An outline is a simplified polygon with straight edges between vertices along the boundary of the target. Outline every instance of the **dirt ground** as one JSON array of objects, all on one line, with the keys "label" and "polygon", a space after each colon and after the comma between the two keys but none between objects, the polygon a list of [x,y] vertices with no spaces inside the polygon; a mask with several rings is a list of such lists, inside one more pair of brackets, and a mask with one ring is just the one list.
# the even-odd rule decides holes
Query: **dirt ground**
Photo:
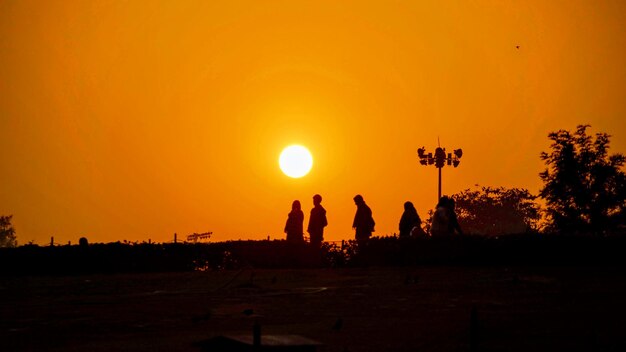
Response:
[{"label": "dirt ground", "polygon": [[321,351],[470,351],[470,313],[475,306],[477,316],[477,348],[482,351],[626,351],[626,270],[605,268],[415,267],[407,268],[317,269],[313,270],[246,270],[211,272],[149,274],[93,275],[66,277],[17,277],[0,279],[0,351],[198,351],[193,343],[222,334],[250,333],[255,320],[261,322],[263,334],[297,334],[322,342]]}]

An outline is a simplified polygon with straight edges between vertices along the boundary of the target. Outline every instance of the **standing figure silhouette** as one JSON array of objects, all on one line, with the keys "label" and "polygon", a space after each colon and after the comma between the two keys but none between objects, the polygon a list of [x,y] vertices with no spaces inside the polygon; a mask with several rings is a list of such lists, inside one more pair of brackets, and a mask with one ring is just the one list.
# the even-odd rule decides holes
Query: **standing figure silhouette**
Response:
[{"label": "standing figure silhouette", "polygon": [[400,238],[406,238],[412,235],[418,236],[422,234],[423,230],[421,228],[421,220],[412,202],[408,201],[404,203],[404,211],[401,217],[399,225]]},{"label": "standing figure silhouette", "polygon": [[439,201],[433,214],[431,226],[431,235],[436,237],[441,236],[448,236],[452,235],[456,232],[461,235],[463,234],[459,224],[455,210],[455,201],[447,196],[442,196]]},{"label": "standing figure silhouette", "polygon": [[309,222],[307,230],[310,236],[311,245],[319,249],[323,240],[323,233],[324,229],[327,225],[326,211],[321,205],[322,197],[318,194],[313,196],[314,209],[311,209]]},{"label": "standing figure silhouette", "polygon": [[357,208],[352,228],[355,229],[355,237],[358,242],[364,242],[368,240],[371,236],[372,232],[374,232],[375,222],[372,216],[372,212],[363,199],[362,195],[357,195],[353,198]]},{"label": "standing figure silhouette", "polygon": [[287,241],[292,242],[303,242],[303,225],[304,215],[301,209],[301,205],[299,201],[295,200],[292,204],[292,209],[288,216],[284,231],[287,235]]}]

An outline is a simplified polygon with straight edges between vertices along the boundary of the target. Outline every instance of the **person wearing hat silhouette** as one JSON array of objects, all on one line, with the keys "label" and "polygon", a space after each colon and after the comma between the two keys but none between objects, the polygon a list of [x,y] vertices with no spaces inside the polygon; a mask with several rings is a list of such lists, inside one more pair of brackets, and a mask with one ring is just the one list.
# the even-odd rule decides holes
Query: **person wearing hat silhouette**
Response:
[{"label": "person wearing hat silhouette", "polygon": [[314,208],[311,209],[308,227],[307,230],[310,236],[310,241],[312,246],[319,248],[323,240],[323,233],[324,229],[327,225],[326,210],[321,206],[322,196],[316,193],[313,197]]},{"label": "person wearing hat silhouette", "polygon": [[364,242],[368,240],[371,236],[374,231],[375,222],[372,216],[372,212],[363,199],[362,195],[357,195],[353,198],[357,208],[352,227],[355,231],[355,237],[358,242]]}]

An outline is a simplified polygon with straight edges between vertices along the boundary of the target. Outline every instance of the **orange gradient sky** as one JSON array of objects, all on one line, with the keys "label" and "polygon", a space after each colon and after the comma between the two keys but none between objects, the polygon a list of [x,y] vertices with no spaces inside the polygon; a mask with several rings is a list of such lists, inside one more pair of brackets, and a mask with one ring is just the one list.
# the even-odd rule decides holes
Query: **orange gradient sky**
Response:
[{"label": "orange gradient sky", "polygon": [[[578,123],[592,123],[592,133],[603,131],[612,134],[612,152],[626,152],[626,2],[622,1],[175,1],[50,1],[0,1],[0,215],[12,214],[19,242],[75,242],[84,235],[92,242],[135,240],[170,241],[176,231],[181,238],[193,232],[214,231],[213,240],[280,238],[293,199],[301,199],[307,222],[314,193],[321,193],[328,215],[327,240],[352,239],[353,195],[361,193],[373,211],[378,236],[396,232],[404,201],[412,200],[423,219],[437,200],[437,169],[419,165],[415,149],[422,146],[433,152],[439,136],[442,146],[465,150],[459,168],[443,168],[445,194],[454,193],[475,185],[525,187],[535,194],[541,186],[539,153],[550,145],[546,134],[560,128],[573,130]],[[289,144],[305,144],[315,157],[311,174],[299,180],[286,177],[278,167],[278,154]]]}]

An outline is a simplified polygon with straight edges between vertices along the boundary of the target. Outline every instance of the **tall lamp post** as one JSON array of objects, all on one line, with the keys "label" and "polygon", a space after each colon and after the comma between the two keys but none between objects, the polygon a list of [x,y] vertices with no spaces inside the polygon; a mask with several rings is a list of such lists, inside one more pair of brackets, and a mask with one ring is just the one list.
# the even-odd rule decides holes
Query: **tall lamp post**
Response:
[{"label": "tall lamp post", "polygon": [[460,159],[463,154],[462,149],[456,149],[451,153],[446,153],[445,148],[437,147],[433,157],[433,153],[427,153],[424,147],[417,149],[418,156],[420,160],[420,165],[432,165],[434,164],[436,168],[438,168],[438,201],[441,197],[441,190],[442,186],[441,175],[441,170],[446,164],[449,166],[451,165],[456,168],[460,164]]}]

